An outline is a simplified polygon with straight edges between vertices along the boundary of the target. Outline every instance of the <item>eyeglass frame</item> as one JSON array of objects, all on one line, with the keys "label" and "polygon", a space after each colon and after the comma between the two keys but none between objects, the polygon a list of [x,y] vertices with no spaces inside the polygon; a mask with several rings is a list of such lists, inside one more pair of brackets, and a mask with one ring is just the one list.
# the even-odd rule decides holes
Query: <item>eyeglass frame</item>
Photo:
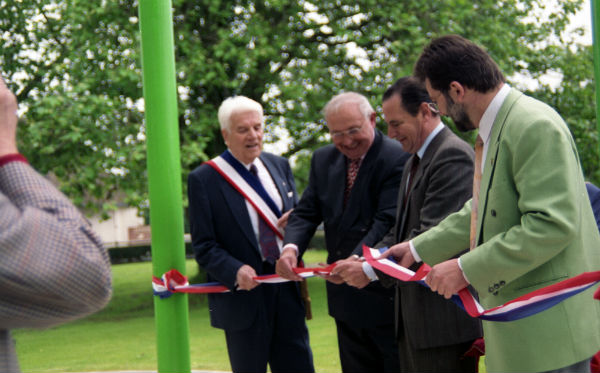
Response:
[{"label": "eyeglass frame", "polygon": [[440,114],[439,108],[438,108],[437,104],[432,102],[429,102],[427,103],[429,110],[438,115]]},{"label": "eyeglass frame", "polygon": [[351,137],[351,138],[361,132],[364,125],[364,123],[361,124],[361,125],[350,128],[346,130],[340,131],[330,131],[329,133],[332,140],[340,140],[346,136]]}]

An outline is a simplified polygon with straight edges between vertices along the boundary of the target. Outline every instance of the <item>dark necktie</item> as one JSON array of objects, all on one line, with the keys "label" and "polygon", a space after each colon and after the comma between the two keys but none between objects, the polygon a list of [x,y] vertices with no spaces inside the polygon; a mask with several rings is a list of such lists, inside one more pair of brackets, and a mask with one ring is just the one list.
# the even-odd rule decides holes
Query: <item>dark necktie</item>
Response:
[{"label": "dark necktie", "polygon": [[482,170],[482,162],[483,142],[482,138],[478,134],[475,144],[475,166],[473,182],[472,209],[471,215],[470,238],[470,250],[473,250],[476,246],[476,230],[478,210],[478,203]]},{"label": "dark necktie", "polygon": [[[279,247],[277,243],[275,232],[269,227],[263,218],[258,214],[258,231],[259,245],[261,249],[262,254],[266,261],[272,264],[278,259],[280,254]],[[258,171],[255,165],[251,164],[249,171],[257,178],[260,183],[260,179],[258,176]]]},{"label": "dark necktie", "polygon": [[409,175],[409,178],[403,201],[403,205],[406,206],[410,190],[420,161],[420,158],[416,153],[413,158],[413,159]]},{"label": "dark necktie", "polygon": [[360,166],[362,158],[355,159],[349,160],[348,164],[347,173],[346,186],[344,196],[344,206],[348,200],[350,193],[357,176]]}]

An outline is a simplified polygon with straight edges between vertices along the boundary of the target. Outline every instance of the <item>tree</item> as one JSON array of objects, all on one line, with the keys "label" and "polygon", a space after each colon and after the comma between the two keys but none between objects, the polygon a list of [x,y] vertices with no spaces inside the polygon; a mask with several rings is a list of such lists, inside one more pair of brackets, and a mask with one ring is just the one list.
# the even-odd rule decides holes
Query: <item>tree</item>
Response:
[{"label": "tree", "polygon": [[[547,6],[545,0],[468,1],[464,0],[437,1],[329,0],[314,2],[299,0],[173,0],[175,47],[179,103],[179,127],[184,185],[190,170],[224,150],[215,113],[223,98],[239,93],[263,102],[267,116],[267,142],[287,141],[288,146],[283,155],[294,158],[298,189],[304,189],[311,150],[329,141],[320,111],[329,97],[344,90],[355,90],[366,94],[376,108],[383,90],[398,77],[411,73],[414,62],[430,37],[455,32],[484,45],[514,85],[524,88],[520,76],[538,78],[552,70],[565,77],[559,88],[542,85],[528,92],[554,105],[566,118],[577,138],[586,173],[593,181],[600,181],[595,153],[598,149],[594,123],[591,48],[565,42],[568,18],[581,7],[582,0],[560,1],[547,18],[539,15]],[[132,0],[90,2],[78,0],[23,0],[19,2],[0,0],[0,29],[4,34],[0,56],[3,75],[17,92],[22,106],[21,149],[37,169],[54,175],[61,189],[87,210],[112,208],[106,201],[118,200],[142,208],[147,205],[145,152],[137,3]]]}]

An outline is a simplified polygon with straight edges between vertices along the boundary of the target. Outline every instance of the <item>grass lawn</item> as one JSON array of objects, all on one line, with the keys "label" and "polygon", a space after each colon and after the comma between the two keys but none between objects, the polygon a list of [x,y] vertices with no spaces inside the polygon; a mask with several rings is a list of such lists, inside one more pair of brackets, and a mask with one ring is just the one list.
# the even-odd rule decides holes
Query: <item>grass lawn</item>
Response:
[{"label": "grass lawn", "polygon": [[[152,271],[151,262],[113,265],[113,299],[104,310],[83,320],[44,330],[25,329],[13,331],[21,366],[23,372],[68,372],[126,370],[156,370],[155,321],[153,317],[153,298],[150,285]],[[190,310],[190,339],[191,367],[195,370],[230,370],[223,332],[210,326],[206,300],[205,296],[190,294],[189,298]],[[307,322],[317,372],[340,372],[334,320],[328,316],[324,280],[312,277],[308,282],[312,301],[313,319]],[[306,263],[315,263],[325,260],[325,252],[309,250],[305,256]],[[187,260],[187,272],[190,277],[197,273],[195,261]]]}]

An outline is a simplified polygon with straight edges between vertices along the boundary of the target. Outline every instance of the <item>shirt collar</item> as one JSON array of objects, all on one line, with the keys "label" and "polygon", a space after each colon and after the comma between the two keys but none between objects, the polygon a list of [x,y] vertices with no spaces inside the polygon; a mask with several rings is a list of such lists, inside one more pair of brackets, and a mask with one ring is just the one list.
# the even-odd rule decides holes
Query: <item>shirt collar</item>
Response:
[{"label": "shirt collar", "polygon": [[500,89],[488,106],[483,115],[480,121],[479,126],[479,134],[483,140],[484,144],[488,143],[492,130],[493,125],[497,115],[501,107],[504,102],[510,91],[510,87],[508,84],[504,83],[503,87]]},{"label": "shirt collar", "polygon": [[233,154],[230,149],[227,149],[227,150],[231,155],[234,159],[235,159],[241,164],[248,170],[250,170],[251,165],[253,164],[257,166],[258,169],[259,165],[259,157],[256,157],[251,163],[247,164],[236,158]]},{"label": "shirt collar", "polygon": [[436,135],[444,129],[444,124],[440,121],[433,131],[429,134],[420,148],[417,152],[417,155],[421,160],[427,148]]}]

